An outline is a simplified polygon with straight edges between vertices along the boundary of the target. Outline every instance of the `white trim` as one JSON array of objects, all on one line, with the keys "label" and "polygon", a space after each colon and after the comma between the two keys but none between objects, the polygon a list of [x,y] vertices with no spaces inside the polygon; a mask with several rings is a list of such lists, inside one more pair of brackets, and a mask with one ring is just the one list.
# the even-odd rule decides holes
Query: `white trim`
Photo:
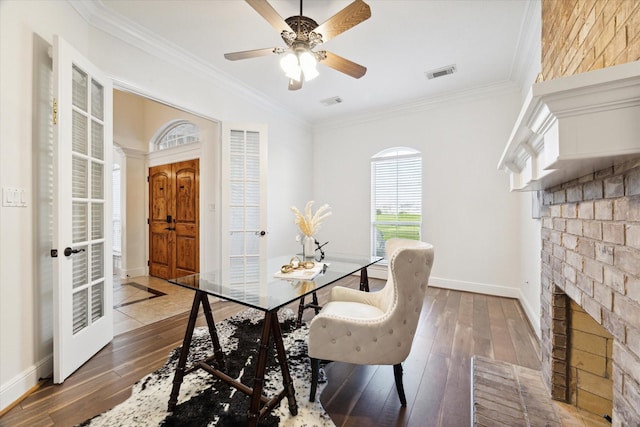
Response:
[{"label": "white trim", "polygon": [[337,130],[336,129],[374,122],[423,112],[449,105],[453,105],[463,102],[467,102],[475,100],[486,99],[486,97],[496,97],[503,94],[520,93],[520,89],[516,84],[511,81],[503,81],[503,82],[475,88],[448,93],[442,96],[420,98],[413,101],[374,109],[344,116],[336,118],[331,118],[314,122],[313,127],[313,132],[320,132],[325,129]]},{"label": "white trim", "polygon": [[195,143],[187,144],[152,152],[146,155],[147,167],[151,167],[161,165],[183,161],[202,158],[202,142],[197,142]]},{"label": "white trim", "polygon": [[[386,280],[387,278],[388,270],[386,265],[383,265],[375,264],[373,265],[368,267],[367,270],[368,277],[377,279]],[[359,272],[355,275],[359,276]]]},{"label": "white trim", "polygon": [[[333,128],[371,122],[384,118],[435,108],[440,105],[493,96],[509,91],[521,91],[530,58],[529,47],[536,42],[537,29],[530,28],[533,22],[541,21],[535,1],[531,1],[523,18],[518,43],[520,53],[514,57],[509,78],[498,83],[459,91],[440,96],[417,99],[413,101],[352,115],[311,122],[252,88],[232,75],[212,66],[193,54],[133,21],[113,11],[99,1],[68,0],[69,3],[89,25],[147,53],[162,59],[173,58],[173,63],[188,70],[213,79],[213,83],[224,89],[233,91],[235,95],[264,107],[300,125],[316,131],[329,127]],[[114,80],[114,88],[116,82],[124,86],[128,84]]]},{"label": "white trim", "polygon": [[[309,126],[308,122],[298,115],[294,114],[282,105],[276,103],[263,94],[250,87],[233,76],[214,67],[184,49],[133,21],[111,10],[100,1],[68,0],[70,4],[88,24],[146,53],[170,62],[187,70],[212,78],[212,83],[225,90],[232,91],[234,95],[262,106],[281,116],[286,116],[288,120],[295,122],[302,126]],[[173,61],[168,59],[173,57]]]},{"label": "white trim", "polygon": [[[522,293],[521,290],[504,286],[439,278],[431,277],[429,281],[429,285],[434,287],[455,290],[518,299],[532,327],[538,338],[542,337],[541,336],[540,313],[535,312]],[[387,268],[377,264],[368,267],[368,276],[371,278],[387,280]]]},{"label": "white trim", "polygon": [[540,1],[530,1],[527,6],[527,10],[521,22],[521,28],[516,46],[516,52],[511,65],[510,80],[515,81],[520,87],[524,88],[531,83],[527,79],[531,70],[535,70],[537,75],[541,68],[541,60],[540,56],[541,44],[541,24],[542,19]]},{"label": "white trim", "polygon": [[53,355],[49,354],[38,362],[24,370],[20,373],[0,386],[0,411],[10,406],[36,385],[41,379],[51,376],[53,371]]},{"label": "white trim", "polygon": [[[113,89],[140,97],[150,101],[154,101],[167,107],[173,108],[203,119],[221,124],[222,121],[207,114],[183,105],[183,104],[163,94],[162,98],[156,96],[159,90],[148,90],[136,85],[117,78],[112,78],[114,86]],[[141,153],[146,154],[146,151],[139,150]],[[136,149],[132,149],[131,150],[136,151]]]},{"label": "white trim", "polygon": [[529,191],[550,188],[640,155],[640,144],[637,137],[640,127],[637,117],[640,113],[640,62],[636,61],[537,83],[532,86],[527,95],[498,164],[498,170],[504,170],[510,175],[510,191]]},{"label": "white trim", "polygon": [[[519,289],[509,287],[500,285],[472,282],[450,279],[440,278],[431,276],[429,280],[429,285],[440,288],[497,296],[519,299],[523,299]],[[387,280],[387,268],[379,265],[368,266],[368,276],[371,278]]]},{"label": "white trim", "polygon": [[138,268],[122,270],[122,273],[123,277],[130,277],[147,276],[148,274],[148,269],[143,267],[144,268]]},{"label": "white trim", "polygon": [[534,331],[539,339],[541,338],[541,325],[540,323],[541,317],[540,313],[535,313],[535,312],[522,293],[521,291],[518,299]]},{"label": "white trim", "polygon": [[520,297],[520,293],[519,289],[500,285],[482,283],[448,279],[435,277],[432,276],[429,281],[429,285],[431,286],[448,289],[483,294],[504,297],[517,299]]}]

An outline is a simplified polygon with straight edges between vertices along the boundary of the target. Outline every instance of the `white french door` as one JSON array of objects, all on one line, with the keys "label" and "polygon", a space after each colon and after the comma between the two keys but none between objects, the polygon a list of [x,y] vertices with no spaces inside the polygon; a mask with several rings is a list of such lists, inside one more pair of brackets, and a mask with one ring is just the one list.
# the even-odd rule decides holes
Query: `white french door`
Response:
[{"label": "white french door", "polygon": [[112,118],[112,82],[61,38],[54,36],[54,97],[53,110],[54,132],[54,225],[53,240],[57,253],[52,253],[54,268],[54,356],[54,383],[60,383],[113,339],[113,311],[111,225]]},{"label": "white french door", "polygon": [[224,270],[230,272],[230,277],[221,278],[232,285],[237,284],[237,292],[249,291],[251,286],[258,286],[261,275],[260,260],[266,256],[267,239],[266,221],[266,195],[267,147],[266,126],[233,125],[223,124],[222,163],[222,240],[221,244],[222,264]]}]

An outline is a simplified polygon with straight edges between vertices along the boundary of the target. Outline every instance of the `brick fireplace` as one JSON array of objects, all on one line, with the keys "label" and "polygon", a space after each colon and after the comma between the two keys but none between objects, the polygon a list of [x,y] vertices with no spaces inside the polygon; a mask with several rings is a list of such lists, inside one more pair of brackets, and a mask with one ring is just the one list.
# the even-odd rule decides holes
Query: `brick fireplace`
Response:
[{"label": "brick fireplace", "polygon": [[[576,404],[586,402],[588,411],[599,413],[608,410],[606,400],[611,398],[613,425],[638,425],[640,419],[640,158],[616,165],[551,188],[543,192],[542,220],[541,339],[542,372],[545,381],[554,399]],[[572,325],[589,331],[571,332]],[[594,325],[602,328],[600,333]]]},{"label": "brick fireplace", "polygon": [[511,191],[541,191],[542,246],[541,257],[541,340],[542,374],[553,398],[587,408],[601,415],[609,412],[614,426],[640,426],[640,60],[640,2],[620,0],[541,0],[541,74],[526,98],[498,167],[509,172]]}]

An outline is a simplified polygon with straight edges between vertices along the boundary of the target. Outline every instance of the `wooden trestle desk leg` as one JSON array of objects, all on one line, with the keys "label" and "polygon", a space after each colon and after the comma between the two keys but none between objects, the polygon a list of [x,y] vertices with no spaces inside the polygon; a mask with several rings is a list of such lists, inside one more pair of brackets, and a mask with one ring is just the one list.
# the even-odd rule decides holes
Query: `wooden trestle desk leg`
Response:
[{"label": "wooden trestle desk leg", "polygon": [[284,388],[284,393],[288,398],[289,407],[291,415],[297,415],[297,404],[295,398],[294,390],[287,362],[283,343],[281,330],[277,315],[277,311],[265,312],[262,333],[256,365],[256,370],[247,423],[248,427],[257,427],[261,414],[268,412],[271,408],[266,408],[262,409],[262,403],[261,399],[264,382],[264,377],[266,369],[267,356],[270,348],[269,342],[271,334],[273,334],[277,352],[277,357],[281,368]]},{"label": "wooden trestle desk leg", "polygon": [[368,271],[366,267],[363,267],[360,271],[360,285],[359,287],[360,291],[370,292],[369,291]]},{"label": "wooden trestle desk leg", "polygon": [[[283,385],[286,390],[290,414],[294,416],[298,413],[297,403],[295,397],[295,391],[289,369],[285,350],[282,335],[281,327],[277,316],[277,312],[273,312],[272,315],[274,319],[272,323],[272,327],[276,349],[277,356],[281,370],[283,381]],[[314,291],[314,301],[317,305],[317,299]]]},{"label": "wooden trestle desk leg", "polygon": [[215,360],[217,364],[216,368],[220,370],[224,369],[225,365],[224,354],[221,347],[217,333],[210,304],[208,298],[206,294],[202,293],[202,297],[201,301],[203,306],[203,309],[214,350]]},{"label": "wooden trestle desk leg", "polygon": [[214,352],[217,362],[223,366],[224,362],[222,350],[218,338],[214,323],[210,305],[205,292],[196,291],[192,305],[188,323],[180,353],[179,359],[174,376],[173,383],[168,405],[168,411],[171,412],[176,406],[180,388],[185,374],[187,360],[200,305],[202,304],[214,348]]},{"label": "wooden trestle desk leg", "polygon": [[310,308],[314,309],[316,315],[319,313],[322,307],[319,304],[317,294],[315,291],[312,294],[312,303],[308,304],[305,304],[305,296],[301,296],[298,309],[298,316],[296,322],[296,328],[301,327],[303,314],[305,309]]}]

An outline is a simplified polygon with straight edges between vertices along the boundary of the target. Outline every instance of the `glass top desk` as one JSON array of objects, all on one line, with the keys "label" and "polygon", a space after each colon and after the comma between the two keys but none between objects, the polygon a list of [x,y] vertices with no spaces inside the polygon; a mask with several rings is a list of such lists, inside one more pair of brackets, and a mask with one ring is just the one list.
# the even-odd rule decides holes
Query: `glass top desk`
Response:
[{"label": "glass top desk", "polygon": [[[381,257],[342,255],[327,256],[322,262],[327,266],[311,280],[301,279],[285,279],[273,277],[281,271],[281,266],[291,263],[291,256],[282,256],[249,263],[242,268],[237,267],[210,272],[200,273],[169,280],[173,284],[194,290],[195,294],[176,371],[174,377],[173,386],[169,401],[169,411],[173,411],[177,403],[180,388],[185,374],[202,369],[219,378],[250,397],[247,425],[257,426],[259,419],[276,406],[283,398],[287,397],[290,413],[297,415],[297,405],[293,385],[289,371],[280,326],[277,315],[279,309],[310,294],[315,298],[313,307],[318,308],[315,292],[348,276],[360,272],[360,290],[368,291],[368,280],[367,267],[381,260]],[[265,313],[255,370],[255,380],[252,388],[224,374],[224,355],[219,342],[211,309],[208,299],[209,295],[257,309]],[[201,304],[212,340],[213,355],[188,367],[186,361]],[[275,345],[277,358],[282,374],[284,389],[272,399],[262,395],[269,343],[272,337]],[[299,312],[299,319],[303,308],[301,302]]]}]

